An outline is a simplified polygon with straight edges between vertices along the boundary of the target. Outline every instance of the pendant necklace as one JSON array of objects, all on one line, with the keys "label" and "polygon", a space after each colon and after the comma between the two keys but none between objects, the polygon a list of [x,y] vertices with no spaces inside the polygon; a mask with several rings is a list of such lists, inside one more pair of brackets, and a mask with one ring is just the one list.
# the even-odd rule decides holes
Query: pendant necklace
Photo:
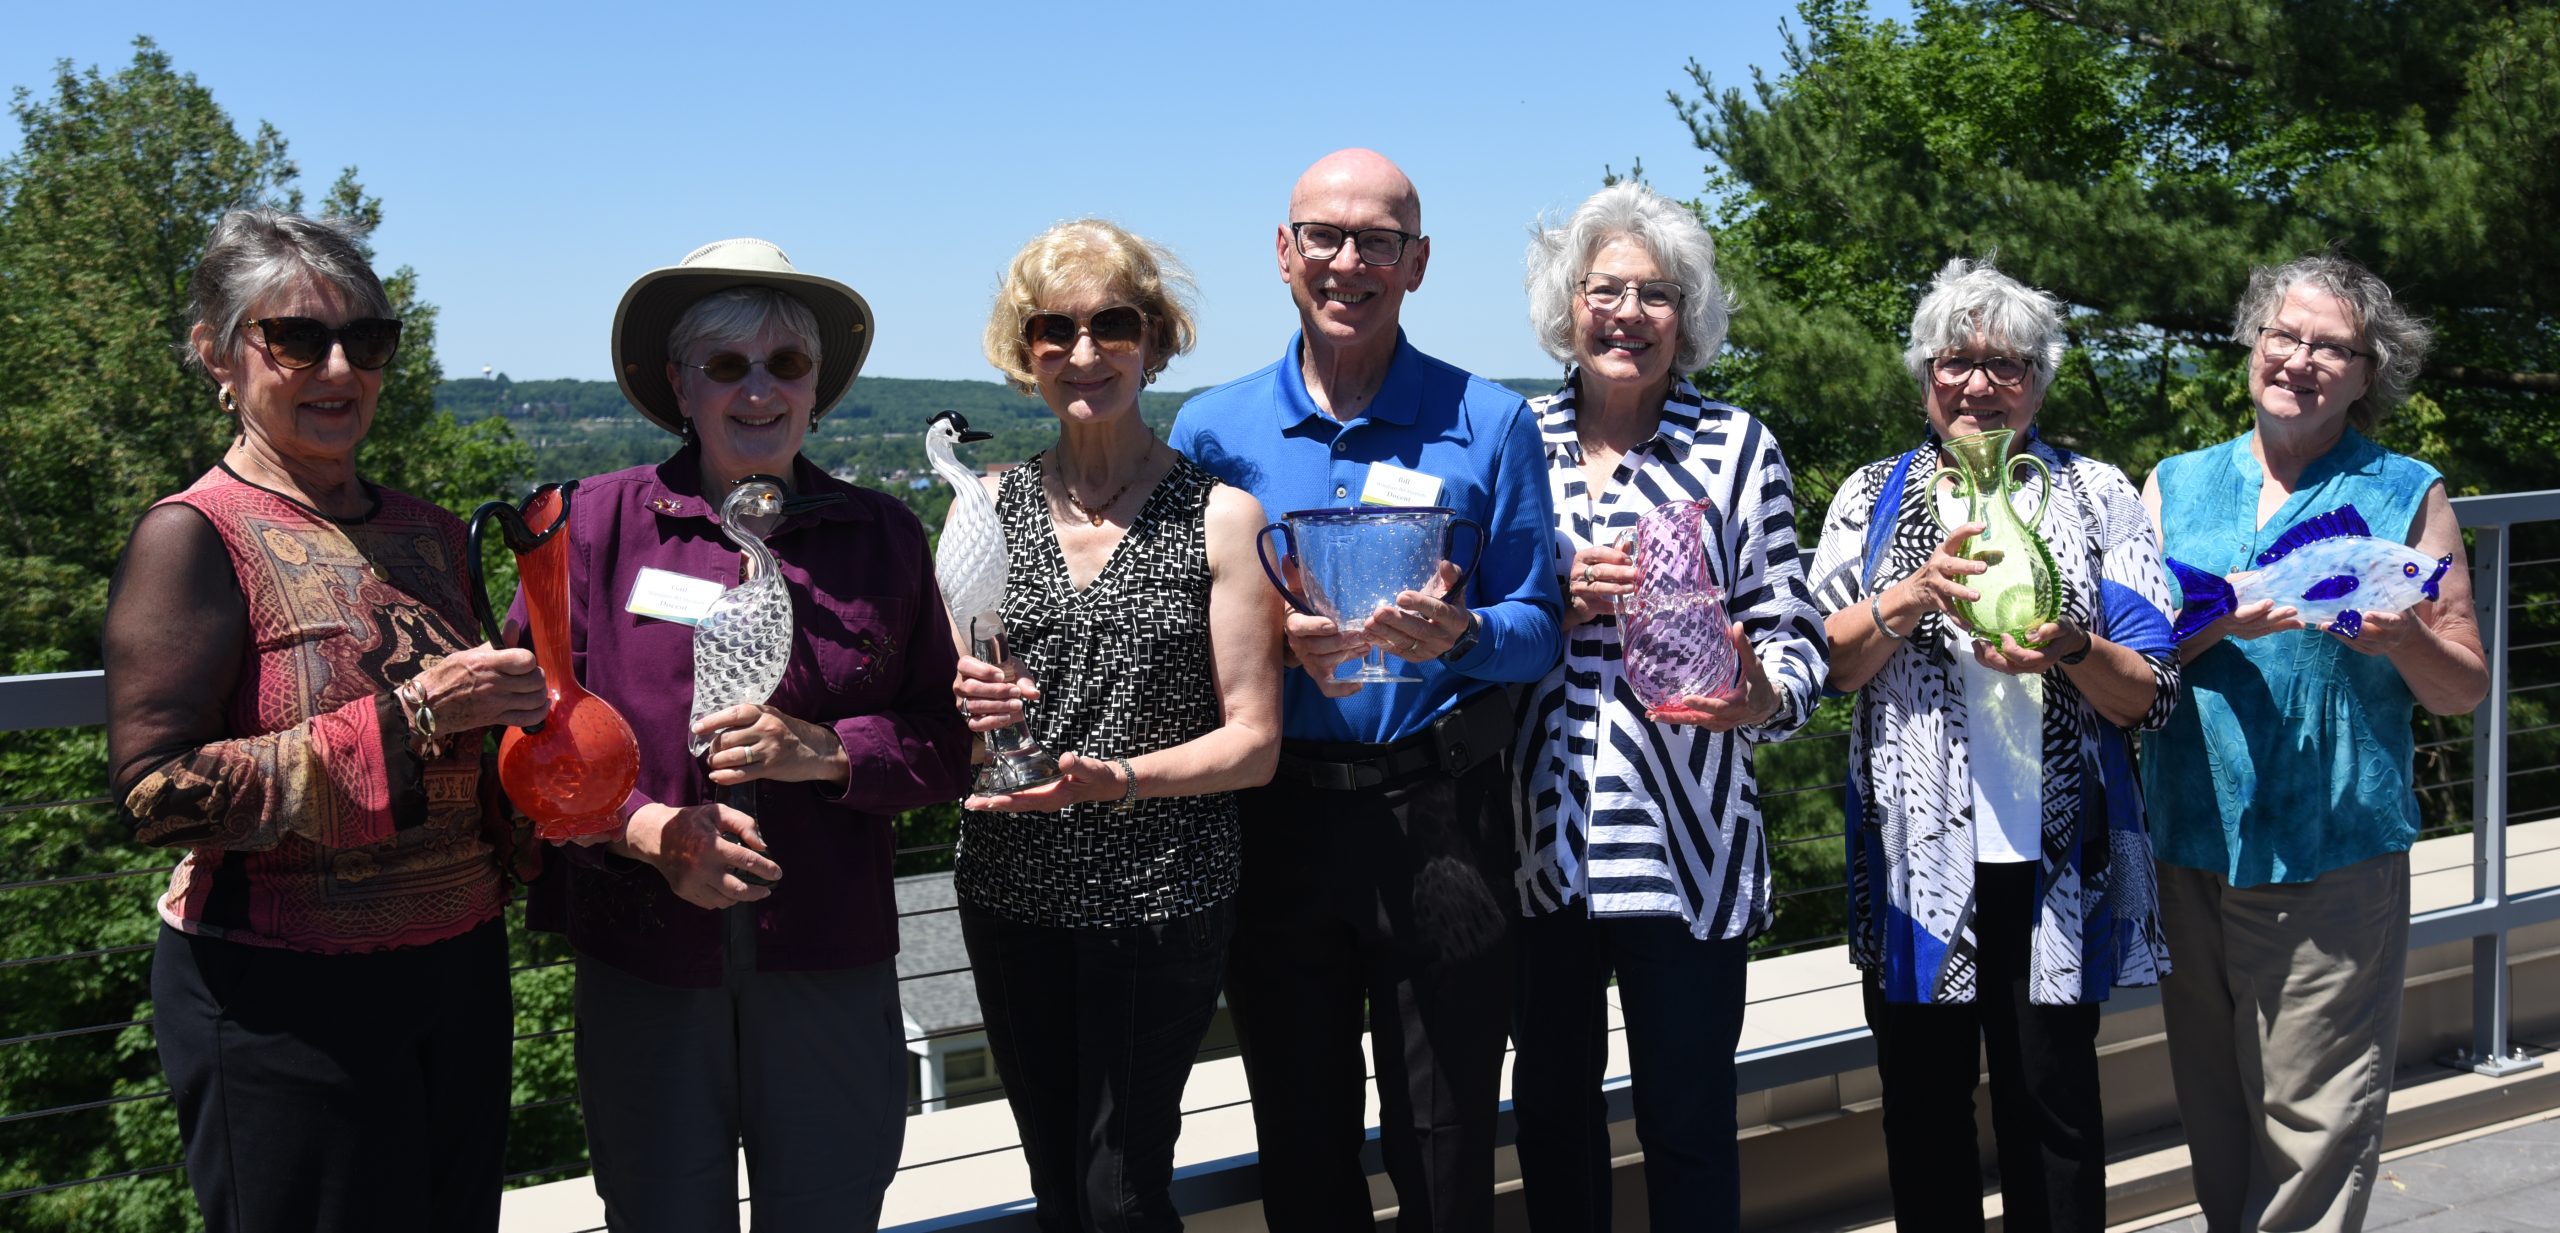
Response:
[{"label": "pendant necklace", "polygon": [[1061,474],[1060,487],[1068,505],[1074,513],[1087,520],[1090,526],[1098,527],[1104,524],[1106,514],[1134,485],[1135,479],[1125,483],[1107,499],[1099,503],[1098,508],[1090,508],[1077,498],[1071,485]]}]

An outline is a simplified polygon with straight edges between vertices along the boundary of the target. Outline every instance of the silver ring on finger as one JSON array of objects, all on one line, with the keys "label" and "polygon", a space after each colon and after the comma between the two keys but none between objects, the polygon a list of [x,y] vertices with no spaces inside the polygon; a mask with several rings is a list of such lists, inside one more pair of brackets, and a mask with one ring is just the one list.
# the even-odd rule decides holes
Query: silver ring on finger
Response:
[{"label": "silver ring on finger", "polygon": [[1587,562],[1583,567],[1581,574],[1581,580],[1585,586],[1589,586],[1595,581],[1591,564]]}]

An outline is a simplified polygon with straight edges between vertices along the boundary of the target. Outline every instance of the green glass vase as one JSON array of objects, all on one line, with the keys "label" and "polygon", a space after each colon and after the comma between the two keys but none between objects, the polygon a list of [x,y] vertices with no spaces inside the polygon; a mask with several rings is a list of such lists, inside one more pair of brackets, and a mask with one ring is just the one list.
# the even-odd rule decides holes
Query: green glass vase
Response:
[{"label": "green glass vase", "polygon": [[[2048,466],[2031,453],[2009,454],[2014,433],[2004,428],[1951,439],[1942,446],[1956,465],[1940,468],[1931,476],[1929,509],[1944,530],[1951,531],[1936,499],[1940,482],[1952,476],[1967,510],[1963,522],[1983,524],[1986,529],[1969,540],[1963,554],[1988,566],[1987,571],[1964,580],[1982,596],[1978,601],[1955,601],[1953,608],[1975,639],[1997,643],[2004,634],[2023,647],[2041,646],[2030,633],[2055,620],[2060,612],[2060,578],[2051,550],[2036,531],[2051,503],[2053,482]],[[2020,521],[2012,502],[2020,463],[2033,471],[2042,489],[2031,519]]]}]

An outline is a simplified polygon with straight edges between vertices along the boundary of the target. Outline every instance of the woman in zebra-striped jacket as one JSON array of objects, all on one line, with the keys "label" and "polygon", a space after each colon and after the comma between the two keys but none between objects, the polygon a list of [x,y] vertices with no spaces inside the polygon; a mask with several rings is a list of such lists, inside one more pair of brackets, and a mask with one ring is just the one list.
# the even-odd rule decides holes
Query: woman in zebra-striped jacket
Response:
[{"label": "woman in zebra-striped jacket", "polygon": [[[2115,984],[2155,984],[2167,966],[2138,791],[2130,775],[2126,731],[2165,723],[2179,686],[2157,535],[2122,471],[2037,438],[2033,422],[2064,350],[2060,303],[1980,262],[1947,264],[1914,315],[1906,362],[1922,392],[1929,439],[1913,452],[1864,467],[1834,495],[1811,573],[1831,644],[1830,688],[1860,692],[1853,721],[1848,836],[1852,958],[1866,973],[1866,1014],[1877,1042],[1891,1185],[1899,1219],[1933,1228],[1981,1228],[1981,1175],[1972,1114],[1978,1052],[1987,1044],[2005,1217],[2012,1229],[2102,1229],[2104,1152],[2094,1045],[2100,1003]],[[1967,581],[1986,567],[1961,555],[1981,526],[1931,483],[1947,439],[2001,429],[2014,432],[2010,455],[2033,454],[2054,477],[2039,527],[2063,578],[2060,619],[2030,634],[2034,648],[1967,629],[1952,603],[1980,598]]]},{"label": "woman in zebra-striped jacket", "polygon": [[[1795,730],[1818,702],[1826,648],[1799,559],[1790,472],[1769,428],[1742,409],[1705,400],[1682,376],[1712,358],[1724,337],[1727,306],[1713,268],[1713,240],[1688,211],[1637,184],[1618,184],[1589,199],[1563,226],[1543,232],[1530,251],[1532,316],[1549,351],[1572,366],[1562,389],[1537,401],[1557,521],[1554,562],[1569,597],[1566,656],[1529,694],[1514,762],[1520,823],[1519,1003],[1514,1093],[1528,1217],[1536,1230],[1611,1228],[1608,1133],[1598,1092],[1609,1053],[1604,1001],[1613,972],[1635,1062],[1634,1100],[1653,1227],[1714,1230],[1740,1227],[1733,1054],[1742,1023],[1748,940],[1770,922],[1770,867],[1752,774],[1752,747]],[[1726,593],[1744,686],[1730,697],[1697,698],[1651,713],[1627,679],[1617,604],[1638,579],[1634,562],[1614,545],[1657,505],[1702,501],[1703,574]]]}]

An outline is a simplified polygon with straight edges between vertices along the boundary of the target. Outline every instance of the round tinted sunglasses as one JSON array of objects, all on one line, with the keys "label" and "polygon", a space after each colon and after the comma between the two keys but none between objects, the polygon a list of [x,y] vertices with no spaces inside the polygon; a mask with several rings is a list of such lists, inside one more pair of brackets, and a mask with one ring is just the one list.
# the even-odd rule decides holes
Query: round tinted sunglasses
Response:
[{"label": "round tinted sunglasses", "polygon": [[1079,334],[1089,334],[1098,350],[1107,354],[1126,354],[1136,350],[1145,339],[1147,316],[1138,308],[1126,305],[1103,309],[1082,320],[1065,313],[1035,312],[1024,318],[1023,336],[1033,360],[1047,360],[1073,351]]},{"label": "round tinted sunglasses", "polygon": [[265,350],[279,366],[292,370],[306,369],[323,361],[332,345],[343,345],[349,365],[365,371],[381,370],[395,355],[402,330],[401,321],[385,318],[361,318],[333,328],[314,318],[292,316],[249,320],[243,324],[255,328]]},{"label": "round tinted sunglasses", "polygon": [[752,368],[761,365],[775,381],[792,381],[803,377],[815,368],[816,360],[800,350],[787,349],[775,352],[761,360],[750,360],[738,353],[722,352],[711,355],[704,364],[680,364],[678,366],[700,370],[711,381],[721,384],[731,384],[742,380]]}]

